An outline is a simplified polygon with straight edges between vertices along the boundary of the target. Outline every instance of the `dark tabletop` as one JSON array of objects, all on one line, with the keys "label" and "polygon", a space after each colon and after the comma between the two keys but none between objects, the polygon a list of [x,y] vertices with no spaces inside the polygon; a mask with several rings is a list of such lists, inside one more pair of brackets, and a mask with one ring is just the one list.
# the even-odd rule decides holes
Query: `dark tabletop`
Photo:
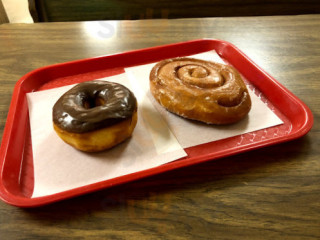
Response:
[{"label": "dark tabletop", "polygon": [[320,134],[319,130],[320,98],[320,15],[303,15],[298,16],[248,17],[163,20],[148,20],[101,22],[48,23],[26,24],[4,24],[0,26],[0,137],[3,132],[14,86],[20,77],[34,69],[51,64],[183,41],[202,38],[214,38],[226,40],[237,46],[255,62],[307,104],[314,114],[314,126],[307,135],[297,140],[169,172],[46,206],[30,209],[17,208],[0,201],[0,239],[200,239],[320,239]]}]

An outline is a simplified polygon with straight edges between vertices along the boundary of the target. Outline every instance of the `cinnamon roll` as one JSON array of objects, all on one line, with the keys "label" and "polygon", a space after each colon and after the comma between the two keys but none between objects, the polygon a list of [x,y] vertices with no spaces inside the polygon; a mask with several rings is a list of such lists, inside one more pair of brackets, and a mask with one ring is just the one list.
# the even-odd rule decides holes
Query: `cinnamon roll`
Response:
[{"label": "cinnamon roll", "polygon": [[247,115],[251,108],[251,100],[246,86],[238,71],[230,66],[218,63],[184,57],[186,58],[176,58],[161,61],[154,66],[150,74],[150,90],[155,99],[164,107],[168,110],[178,115],[189,119],[196,120],[210,124],[229,124],[239,121]]}]

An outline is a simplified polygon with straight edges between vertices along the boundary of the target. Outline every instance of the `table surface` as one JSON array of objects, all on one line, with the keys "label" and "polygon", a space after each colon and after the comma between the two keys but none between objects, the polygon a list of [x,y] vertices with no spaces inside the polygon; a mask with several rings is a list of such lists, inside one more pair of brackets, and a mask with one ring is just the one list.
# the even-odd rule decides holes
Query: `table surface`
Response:
[{"label": "table surface", "polygon": [[14,85],[20,77],[32,70],[42,66],[74,60],[200,38],[214,38],[226,40],[236,45],[261,67],[274,77],[307,104],[314,114],[314,126],[307,135],[297,140],[165,173],[90,194],[33,209],[22,209],[0,202],[0,237],[4,239],[150,239],[320,239],[320,129],[319,125],[320,103],[320,15],[303,15],[297,16],[248,17],[160,20],[115,21],[109,22],[89,22],[22,24],[5,24],[0,27],[0,137],[2,135]]}]

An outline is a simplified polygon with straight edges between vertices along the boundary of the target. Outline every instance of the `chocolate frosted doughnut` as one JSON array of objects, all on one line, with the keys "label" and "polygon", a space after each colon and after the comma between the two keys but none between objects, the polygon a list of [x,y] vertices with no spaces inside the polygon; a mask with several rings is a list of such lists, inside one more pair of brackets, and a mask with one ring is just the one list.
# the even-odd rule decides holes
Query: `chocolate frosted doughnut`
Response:
[{"label": "chocolate frosted doughnut", "polygon": [[53,118],[54,128],[60,137],[66,142],[80,150],[93,152],[103,150],[109,148],[122,141],[126,138],[130,136],[136,124],[137,101],[133,93],[121,84],[104,81],[96,80],[90,82],[80,83],[61,96],[55,104],[53,108]]},{"label": "chocolate frosted doughnut", "polygon": [[232,67],[227,65],[191,58],[175,58],[173,59],[163,60],[154,66],[150,74],[150,89],[152,94],[158,102],[168,110],[181,116],[187,118],[204,122],[210,124],[226,124],[233,123],[238,121],[247,115],[251,108],[251,100],[247,89],[239,73]]},{"label": "chocolate frosted doughnut", "polygon": [[130,90],[123,86],[117,83],[96,80],[94,81],[82,83],[77,85],[64,94],[56,103],[53,108],[53,122],[62,129],[70,132],[81,133],[90,131],[115,124],[128,118],[131,117],[136,108],[136,98]]}]

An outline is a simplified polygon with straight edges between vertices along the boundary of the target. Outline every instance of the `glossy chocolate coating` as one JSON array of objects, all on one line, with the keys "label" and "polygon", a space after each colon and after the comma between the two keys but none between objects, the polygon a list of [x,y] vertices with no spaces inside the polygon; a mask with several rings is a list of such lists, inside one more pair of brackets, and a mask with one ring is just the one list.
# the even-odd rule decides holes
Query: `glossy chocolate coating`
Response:
[{"label": "glossy chocolate coating", "polygon": [[62,95],[53,107],[53,122],[60,128],[66,131],[76,133],[82,133],[100,129],[117,123],[132,117],[132,115],[137,109],[137,102],[133,93],[128,89],[122,85],[117,83],[98,80],[95,81],[80,83]]}]

